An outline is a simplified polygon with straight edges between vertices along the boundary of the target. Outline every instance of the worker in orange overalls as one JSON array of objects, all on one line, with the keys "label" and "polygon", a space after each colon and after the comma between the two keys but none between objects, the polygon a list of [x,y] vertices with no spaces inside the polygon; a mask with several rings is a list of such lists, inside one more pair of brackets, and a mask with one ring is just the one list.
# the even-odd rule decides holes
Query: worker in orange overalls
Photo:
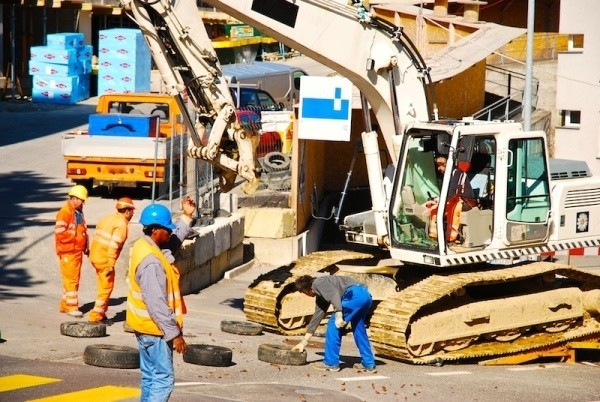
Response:
[{"label": "worker in orange overalls", "polygon": [[60,305],[59,311],[74,317],[82,317],[83,313],[79,310],[78,293],[83,254],[89,255],[87,228],[83,213],[83,206],[88,197],[88,190],[83,185],[74,185],[69,192],[69,200],[58,212],[55,225],[55,239],[56,251],[60,261],[60,267],[63,284],[63,294]]},{"label": "worker in orange overalls", "polygon": [[89,322],[98,322],[107,321],[106,312],[108,308],[109,299],[114,287],[115,267],[116,262],[128,237],[128,225],[134,214],[135,207],[132,200],[126,196],[118,200],[116,204],[116,213],[103,218],[98,222],[91,245],[91,249],[89,258],[97,273],[98,294],[95,301],[95,305],[90,314],[89,318]]}]

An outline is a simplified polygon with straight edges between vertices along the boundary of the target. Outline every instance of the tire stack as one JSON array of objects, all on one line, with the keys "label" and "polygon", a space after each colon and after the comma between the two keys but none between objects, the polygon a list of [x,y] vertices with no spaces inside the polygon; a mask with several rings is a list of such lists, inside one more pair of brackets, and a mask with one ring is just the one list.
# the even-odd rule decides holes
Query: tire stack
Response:
[{"label": "tire stack", "polygon": [[291,182],[290,157],[284,153],[278,152],[270,152],[263,157],[261,162],[263,173],[262,181],[266,183],[268,189],[276,191],[287,191],[291,189]]}]

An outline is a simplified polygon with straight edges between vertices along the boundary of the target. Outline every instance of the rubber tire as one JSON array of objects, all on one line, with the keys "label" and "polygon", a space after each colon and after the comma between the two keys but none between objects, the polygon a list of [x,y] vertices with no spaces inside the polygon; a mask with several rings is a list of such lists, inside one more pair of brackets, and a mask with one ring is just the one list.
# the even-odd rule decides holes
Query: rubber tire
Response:
[{"label": "rubber tire", "polygon": [[109,368],[128,369],[136,369],[140,367],[139,351],[135,348],[127,346],[99,344],[94,345],[87,345],[84,351],[84,363],[90,365]]},{"label": "rubber tire", "polygon": [[261,335],[263,330],[263,326],[257,323],[250,322],[244,321],[234,321],[222,320],[220,327],[221,331],[234,334],[241,335]]},{"label": "rubber tire", "polygon": [[270,152],[264,156],[263,163],[265,167],[267,172],[271,171],[271,172],[288,170],[290,167],[290,157],[287,155],[280,152]]},{"label": "rubber tire", "polygon": [[94,323],[78,321],[62,322],[60,326],[60,331],[61,335],[73,337],[83,338],[102,337],[106,336],[106,325],[102,323]]},{"label": "rubber tire", "polygon": [[186,352],[183,355],[184,362],[198,365],[220,367],[226,367],[232,365],[232,351],[228,348],[219,346],[202,344],[188,344]]},{"label": "rubber tire", "polygon": [[293,351],[287,346],[276,344],[263,344],[259,346],[258,353],[258,359],[265,362],[277,364],[298,366],[306,364],[307,355],[305,351],[303,352]]}]

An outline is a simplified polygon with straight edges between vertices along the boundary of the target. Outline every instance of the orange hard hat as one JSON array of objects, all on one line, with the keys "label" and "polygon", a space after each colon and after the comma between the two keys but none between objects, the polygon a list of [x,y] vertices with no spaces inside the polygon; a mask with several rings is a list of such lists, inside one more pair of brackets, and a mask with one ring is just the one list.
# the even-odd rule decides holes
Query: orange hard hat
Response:
[{"label": "orange hard hat", "polygon": [[119,199],[118,199],[116,204],[116,208],[117,210],[130,208],[131,209],[135,209],[135,207],[131,198],[127,197],[123,197]]}]

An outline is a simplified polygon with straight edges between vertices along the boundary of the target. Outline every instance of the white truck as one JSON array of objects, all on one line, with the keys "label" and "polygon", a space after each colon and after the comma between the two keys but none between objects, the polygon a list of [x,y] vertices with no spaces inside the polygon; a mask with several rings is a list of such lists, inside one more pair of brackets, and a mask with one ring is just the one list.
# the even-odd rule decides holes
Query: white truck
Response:
[{"label": "white truck", "polygon": [[230,84],[242,84],[251,85],[264,90],[271,94],[277,102],[281,102],[291,110],[290,106],[299,101],[300,81],[301,76],[308,75],[302,68],[275,62],[252,62],[250,63],[241,63],[222,65],[223,74]]}]

